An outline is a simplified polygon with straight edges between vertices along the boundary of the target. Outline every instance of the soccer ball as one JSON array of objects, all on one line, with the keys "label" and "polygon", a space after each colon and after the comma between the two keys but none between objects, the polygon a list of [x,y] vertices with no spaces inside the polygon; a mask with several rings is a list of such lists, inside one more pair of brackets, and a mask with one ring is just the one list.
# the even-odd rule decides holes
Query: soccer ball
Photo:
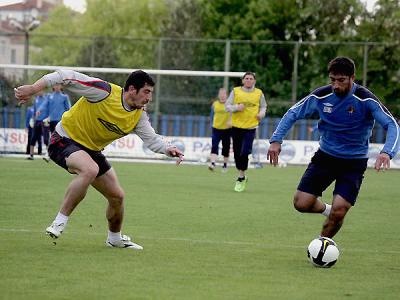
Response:
[{"label": "soccer ball", "polygon": [[324,237],[320,237],[320,238],[312,240],[308,247],[307,254],[309,260],[314,266],[319,267],[328,268],[332,266],[336,263],[339,256],[339,250],[336,244],[332,239]]}]

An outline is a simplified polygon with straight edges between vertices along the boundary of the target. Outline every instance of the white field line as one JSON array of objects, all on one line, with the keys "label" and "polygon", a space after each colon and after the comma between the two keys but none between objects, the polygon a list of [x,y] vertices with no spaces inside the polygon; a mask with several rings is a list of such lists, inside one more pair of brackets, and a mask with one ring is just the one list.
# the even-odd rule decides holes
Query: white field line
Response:
[{"label": "white field line", "polygon": [[[107,160],[112,161],[120,162],[139,163],[164,164],[176,164],[176,158],[167,159],[133,158],[107,157]],[[29,164],[32,161],[26,160],[27,156],[26,154],[8,154],[0,153],[0,158],[4,157],[8,158],[14,162],[25,163]],[[181,163],[184,165],[194,165],[207,166],[209,162],[204,162],[196,160],[185,160]],[[35,160],[42,161],[43,155],[35,155]],[[228,161],[228,167],[233,167],[234,163]],[[255,168],[254,163],[249,163],[249,168]],[[51,161],[50,163],[55,163]]]},{"label": "white field line", "polygon": [[[107,157],[107,160],[112,161],[122,162],[143,163],[148,163],[169,164],[175,164],[177,160],[173,159],[156,159],[134,158],[125,158],[111,157]],[[27,156],[26,154],[0,154],[0,157],[3,157],[12,158],[14,163],[15,162],[30,163],[30,161],[26,160]],[[184,160],[184,164],[197,165],[205,165],[208,163],[204,163],[197,161],[192,161]],[[42,161],[43,155],[35,155],[35,160],[37,160]]]},{"label": "white field line", "polygon": [[[273,243],[269,244],[265,243],[248,242],[242,241],[207,240],[203,240],[184,238],[165,237],[161,237],[135,236],[135,238],[145,240],[149,240],[162,241],[160,240],[191,243],[223,245],[252,246],[253,247],[271,249],[280,249],[284,248],[289,249],[306,249],[306,246],[293,245],[288,245]],[[400,250],[388,250],[364,248],[353,249],[343,248],[339,247],[341,251],[357,252],[362,253],[374,253],[396,255],[400,255]],[[44,234],[44,230],[42,231],[35,231],[26,229],[0,228],[0,232],[28,233],[37,233]],[[101,235],[104,236],[107,234],[95,233],[89,233],[89,235],[93,235],[97,236]],[[74,234],[74,232],[69,232],[70,234]]]}]

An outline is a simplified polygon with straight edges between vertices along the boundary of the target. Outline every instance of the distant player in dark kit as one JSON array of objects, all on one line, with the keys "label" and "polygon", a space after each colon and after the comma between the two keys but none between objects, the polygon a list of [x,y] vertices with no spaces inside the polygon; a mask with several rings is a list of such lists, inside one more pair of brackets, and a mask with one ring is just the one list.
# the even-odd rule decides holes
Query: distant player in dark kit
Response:
[{"label": "distant player in dark kit", "polygon": [[25,123],[25,127],[28,135],[27,139],[26,154],[30,154],[30,142],[32,138],[33,133],[34,121],[34,110],[33,106],[29,106],[26,110]]},{"label": "distant player in dark kit", "polygon": [[48,146],[49,140],[48,135],[43,134],[44,132],[44,120],[47,116],[38,114],[39,107],[45,102],[47,97],[44,93],[44,90],[41,90],[36,96],[33,102],[33,115],[34,125],[32,133],[32,136],[30,140],[30,147],[29,156],[26,158],[29,160],[34,160],[34,149],[36,142],[38,145],[38,154],[42,156],[42,140],[46,146]]},{"label": "distant player in dark kit", "polygon": [[130,237],[120,234],[124,215],[124,201],[125,195],[114,170],[101,152],[106,146],[115,140],[131,133],[137,134],[148,148],[154,152],[167,154],[172,157],[178,157],[177,164],[183,160],[183,153],[156,134],[151,126],[147,115],[143,110],[144,106],[151,101],[155,81],[144,71],[136,71],[130,74],[123,88],[117,85],[70,70],[59,70],[44,76],[33,84],[21,86],[15,89],[15,96],[21,103],[25,103],[33,95],[43,90],[48,86],[60,84],[72,93],[82,96],[69,111],[65,112],[52,135],[49,150],[50,158],[59,165],[71,173],[78,174],[71,182],[67,189],[59,212],[51,225],[46,228],[46,233],[53,238],[58,238],[66,228],[69,217],[76,207],[84,198],[90,185],[100,192],[108,201],[106,216],[108,223],[108,236],[106,240],[106,246],[140,250],[144,248],[133,242]]},{"label": "distant player in dark kit", "polygon": [[[69,110],[71,106],[70,101],[68,95],[62,93],[62,86],[59,84],[52,86],[53,92],[48,95],[37,111],[37,115],[41,115],[46,117],[46,119],[49,119],[49,130],[51,134],[55,131],[56,126],[61,119],[64,112]],[[42,157],[47,162],[49,162],[49,157]]]},{"label": "distant player in dark kit", "polygon": [[46,99],[41,105],[38,110],[38,114],[42,114],[50,119],[50,132],[53,133],[57,124],[61,119],[64,112],[70,110],[71,104],[68,95],[62,93],[62,85],[58,84],[53,87],[53,92],[48,95]]},{"label": "distant player in dark kit", "polygon": [[[400,144],[398,124],[390,113],[374,94],[364,87],[355,83],[355,66],[353,61],[346,57],[337,57],[328,64],[328,73],[331,84],[317,89],[290,108],[282,118],[271,138],[268,156],[271,164],[277,165],[283,139],[292,126],[297,120],[307,118],[315,114],[319,114],[318,130],[320,134],[320,148],[314,155],[297,188],[294,198],[294,206],[299,212],[316,213],[321,213],[327,217],[323,225],[320,236],[331,238],[340,230],[347,212],[355,203],[364,177],[364,173],[367,167],[369,138],[376,120],[387,132],[386,141],[375,163],[375,170],[388,169],[390,166],[390,160],[396,155]],[[333,182],[335,182],[332,205],[324,203],[319,198],[326,189]]]}]

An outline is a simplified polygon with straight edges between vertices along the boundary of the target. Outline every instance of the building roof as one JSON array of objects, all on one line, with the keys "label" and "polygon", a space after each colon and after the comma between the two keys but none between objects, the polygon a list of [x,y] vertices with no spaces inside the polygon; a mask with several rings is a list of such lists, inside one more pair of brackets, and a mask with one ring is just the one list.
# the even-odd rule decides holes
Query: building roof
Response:
[{"label": "building roof", "polygon": [[60,0],[52,0],[54,1],[48,0],[24,0],[26,1],[21,1],[16,3],[5,5],[0,5],[2,8],[2,10],[13,11],[20,11],[36,9],[40,11],[41,12],[47,12],[56,6],[62,3],[62,1]]}]

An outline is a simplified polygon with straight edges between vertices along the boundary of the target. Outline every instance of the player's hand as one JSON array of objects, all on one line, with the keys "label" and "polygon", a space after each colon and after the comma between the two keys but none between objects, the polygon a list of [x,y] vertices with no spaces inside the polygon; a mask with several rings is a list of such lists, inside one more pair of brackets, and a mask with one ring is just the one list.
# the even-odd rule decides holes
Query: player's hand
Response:
[{"label": "player's hand", "polygon": [[173,146],[166,149],[167,153],[167,154],[172,157],[178,157],[178,161],[177,159],[176,163],[178,165],[183,161],[183,157],[184,155],[177,147]]},{"label": "player's hand", "polygon": [[381,170],[386,170],[390,168],[390,158],[388,154],[386,153],[380,153],[377,157],[374,168],[379,172]]},{"label": "player's hand", "polygon": [[237,111],[241,111],[240,112],[244,110],[245,109],[245,105],[241,103],[237,105]]},{"label": "player's hand", "polygon": [[264,117],[262,113],[258,113],[256,116],[257,120],[260,121],[261,121],[263,117]]},{"label": "player's hand", "polygon": [[16,88],[14,88],[15,98],[20,101],[19,102],[18,105],[23,104],[25,104],[28,100],[29,102],[30,97],[34,95],[35,93],[35,91],[32,85],[24,85]]},{"label": "player's hand", "polygon": [[274,142],[270,144],[267,155],[267,161],[269,158],[270,164],[276,166],[278,165],[278,158],[281,151],[281,144],[277,142]]}]

